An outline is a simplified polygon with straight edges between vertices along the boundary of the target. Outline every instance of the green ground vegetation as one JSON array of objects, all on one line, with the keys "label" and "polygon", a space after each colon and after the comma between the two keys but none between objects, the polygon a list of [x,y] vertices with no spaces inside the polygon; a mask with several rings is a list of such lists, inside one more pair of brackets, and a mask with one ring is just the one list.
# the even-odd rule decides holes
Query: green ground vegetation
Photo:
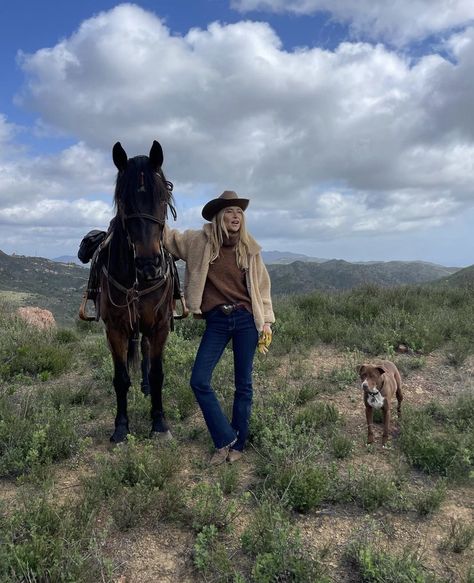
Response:
[{"label": "green ground vegetation", "polygon": [[[383,289],[369,287],[348,292],[283,298],[276,303],[277,322],[270,355],[255,358],[255,395],[245,476],[237,465],[209,468],[204,460],[211,447],[188,385],[190,371],[204,323],[191,320],[178,323],[166,346],[164,401],[174,436],[173,443],[149,441],[149,400],[140,393],[140,379],[134,375],[129,400],[132,435],[127,443],[110,450],[107,436],[113,421],[112,364],[100,323],[38,333],[16,320],[8,303],[0,304],[0,482],[12,495],[0,508],[0,580],[9,583],[20,581],[116,581],[123,568],[106,543],[138,528],[153,532],[172,525],[193,538],[187,568],[197,581],[326,583],[355,574],[361,582],[441,583],[449,578],[413,549],[391,549],[382,542],[391,535],[390,516],[421,526],[440,513],[444,503],[454,492],[471,491],[474,468],[474,399],[468,388],[443,401],[434,398],[420,406],[406,404],[399,437],[389,450],[365,449],[364,435],[351,433],[350,417],[339,406],[339,395],[356,404],[357,364],[376,355],[395,359],[404,376],[423,371],[430,353],[436,349],[449,369],[458,371],[474,352],[473,330],[474,298],[462,289],[415,288]],[[377,521],[386,516],[384,526],[346,533],[342,560],[337,567],[327,559],[335,545],[307,540],[303,525],[327,515]],[[472,572],[462,562],[472,549],[473,529],[459,521],[452,521],[434,551],[441,557],[456,556],[466,581],[472,581]],[[232,352],[227,349],[215,372],[214,384],[226,411],[230,412],[233,394]],[[307,358],[311,350],[329,344],[338,349],[344,363],[322,372],[313,371]],[[65,499],[57,483],[64,472],[72,477],[73,495]],[[396,351],[401,343],[409,350],[402,358]]]}]

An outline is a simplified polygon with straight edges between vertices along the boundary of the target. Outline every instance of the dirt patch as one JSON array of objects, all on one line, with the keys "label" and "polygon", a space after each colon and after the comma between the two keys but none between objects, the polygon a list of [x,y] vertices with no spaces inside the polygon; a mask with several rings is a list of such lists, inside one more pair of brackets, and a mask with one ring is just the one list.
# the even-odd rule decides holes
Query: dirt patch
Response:
[{"label": "dirt patch", "polygon": [[192,571],[192,558],[191,553],[193,542],[193,535],[174,526],[165,523],[161,530],[155,530],[151,532],[142,528],[138,528],[126,533],[118,533],[109,540],[106,550],[107,554],[112,557],[117,565],[115,583],[148,583],[153,582],[174,583],[178,582],[191,583],[197,580]]}]

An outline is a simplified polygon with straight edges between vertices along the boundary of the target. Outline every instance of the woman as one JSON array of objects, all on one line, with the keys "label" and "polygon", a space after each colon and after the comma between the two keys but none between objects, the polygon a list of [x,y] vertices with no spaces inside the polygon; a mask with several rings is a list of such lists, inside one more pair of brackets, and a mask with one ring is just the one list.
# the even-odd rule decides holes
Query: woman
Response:
[{"label": "woman", "polygon": [[[173,254],[186,262],[184,292],[188,309],[197,317],[203,317],[206,321],[206,328],[195,359],[190,383],[199,404],[216,450],[211,459],[211,465],[216,465],[225,461],[234,462],[240,458],[247,439],[252,399],[252,366],[259,333],[271,334],[271,323],[275,322],[270,293],[270,278],[260,255],[261,248],[246,230],[244,212],[250,201],[238,197],[234,191],[225,191],[221,196],[208,202],[202,210],[202,217],[211,224],[205,224],[201,230],[188,230],[182,233],[166,228],[164,238],[165,247]],[[232,416],[230,424],[223,412],[211,384],[212,374],[230,338],[233,346],[235,389]]]}]

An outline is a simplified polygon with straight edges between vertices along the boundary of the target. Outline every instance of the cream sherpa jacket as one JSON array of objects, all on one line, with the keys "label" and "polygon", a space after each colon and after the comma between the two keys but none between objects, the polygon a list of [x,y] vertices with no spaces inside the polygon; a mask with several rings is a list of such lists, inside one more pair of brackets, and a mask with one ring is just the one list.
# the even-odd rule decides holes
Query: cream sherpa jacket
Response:
[{"label": "cream sherpa jacket", "polygon": [[[197,315],[201,314],[202,297],[208,272],[211,249],[210,241],[211,225],[206,223],[201,230],[187,230],[183,232],[165,227],[164,234],[164,244],[167,250],[186,262],[184,293],[187,306],[191,313]],[[246,271],[246,278],[247,286],[251,300],[253,314],[257,330],[262,331],[264,323],[271,323],[275,321],[270,293],[271,287],[269,275],[261,257],[261,248],[254,239],[250,236],[249,251],[249,267]]]}]

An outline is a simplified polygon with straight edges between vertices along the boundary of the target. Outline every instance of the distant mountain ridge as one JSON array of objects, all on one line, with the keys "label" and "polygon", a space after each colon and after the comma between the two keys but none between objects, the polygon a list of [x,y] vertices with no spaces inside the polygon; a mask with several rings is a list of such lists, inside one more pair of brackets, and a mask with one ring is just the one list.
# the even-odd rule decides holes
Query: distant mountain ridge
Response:
[{"label": "distant mountain ridge", "polygon": [[[471,279],[474,283],[474,266],[462,270],[419,261],[412,262],[396,261],[385,262],[353,263],[341,260],[325,260],[321,262],[304,260],[285,264],[267,264],[272,282],[272,293],[276,295],[309,293],[316,290],[333,291],[349,289],[363,285],[372,284],[383,286],[393,286],[405,284],[419,284],[435,281],[452,281],[451,285],[456,285],[456,277]],[[11,292],[29,304],[50,309],[60,323],[71,323],[75,319],[88,278],[88,266],[80,266],[69,260],[70,256],[60,257],[66,262],[59,262],[39,257],[11,256],[0,251],[0,292]],[[183,285],[183,262],[178,262]]]},{"label": "distant mountain ridge", "polygon": [[272,251],[262,251],[262,257],[265,264],[288,264],[297,261],[309,262],[322,263],[328,261],[328,259],[313,257],[302,254],[294,253],[290,252]]},{"label": "distant mountain ridge", "polygon": [[72,263],[78,265],[82,267],[86,266],[82,263],[81,263],[77,256],[64,255],[62,256],[56,257],[52,259],[52,261],[62,263],[67,263],[65,264]]},{"label": "distant mountain ridge", "polygon": [[267,265],[272,283],[272,292],[276,294],[308,293],[315,290],[323,290],[328,291],[345,290],[364,285],[373,284],[385,287],[408,284],[419,284],[434,281],[452,274],[459,269],[446,267],[419,261],[410,262],[396,261],[361,264],[351,263],[341,260],[330,260],[323,263],[308,263],[299,261],[286,265]]}]

